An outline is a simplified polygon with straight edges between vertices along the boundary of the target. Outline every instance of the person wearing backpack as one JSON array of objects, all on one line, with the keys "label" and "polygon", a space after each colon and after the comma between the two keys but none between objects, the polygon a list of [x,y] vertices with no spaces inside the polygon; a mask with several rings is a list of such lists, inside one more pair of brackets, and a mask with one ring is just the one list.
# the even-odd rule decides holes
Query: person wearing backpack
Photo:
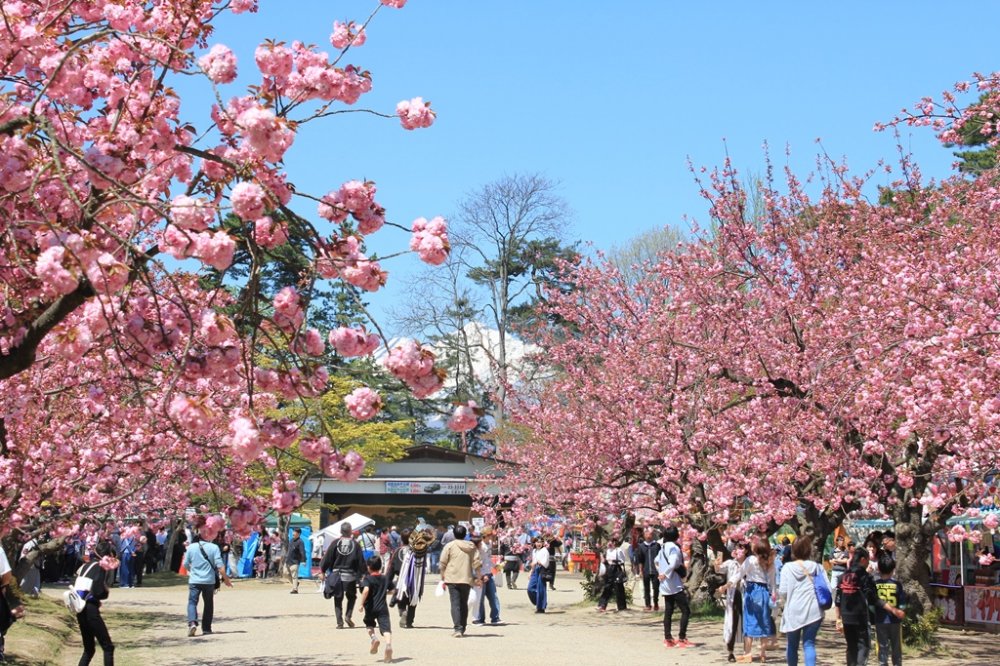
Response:
[{"label": "person wearing backpack", "polygon": [[[675,526],[668,526],[663,532],[662,539],[663,545],[655,560],[660,586],[660,591],[664,604],[664,646],[669,647],[686,648],[694,646],[687,639],[687,631],[690,615],[689,603],[683,580],[686,576],[686,568],[683,561],[683,553],[678,545],[679,531]],[[681,613],[678,641],[672,638],[672,622],[675,605]]]},{"label": "person wearing backpack", "polygon": [[100,612],[101,602],[108,598],[107,573],[100,565],[100,559],[113,555],[113,545],[107,541],[101,541],[95,546],[94,557],[76,571],[77,579],[85,578],[90,580],[89,591],[85,593],[85,607],[76,615],[84,650],[78,665],[83,666],[90,664],[96,653],[96,644],[102,647],[104,666],[113,666],[115,647]]},{"label": "person wearing backpack", "polygon": [[816,666],[816,640],[824,615],[824,610],[820,605],[817,595],[816,587],[818,583],[826,586],[825,573],[820,565],[811,560],[812,550],[812,539],[808,536],[799,536],[791,546],[791,561],[784,565],[777,596],[784,606],[781,621],[781,631],[787,635],[786,658],[788,666],[798,666],[798,656],[800,642],[803,647],[805,666]]},{"label": "person wearing backpack", "polygon": [[879,598],[873,579],[868,572],[869,562],[869,552],[864,549],[857,549],[849,569],[839,580],[835,598],[838,630],[845,636],[847,666],[867,666],[871,645],[869,618],[869,604],[878,611],[886,612],[902,620],[903,611]]}]

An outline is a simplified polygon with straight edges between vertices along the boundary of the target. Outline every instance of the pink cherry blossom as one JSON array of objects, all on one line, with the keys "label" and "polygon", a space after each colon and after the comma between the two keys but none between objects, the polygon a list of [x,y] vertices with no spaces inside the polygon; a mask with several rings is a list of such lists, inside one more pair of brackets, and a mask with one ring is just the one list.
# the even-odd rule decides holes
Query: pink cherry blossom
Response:
[{"label": "pink cherry blossom", "polygon": [[422,217],[415,220],[412,225],[413,235],[410,242],[410,249],[417,252],[422,260],[432,265],[438,265],[446,261],[450,250],[446,224],[442,217],[434,217],[429,221]]},{"label": "pink cherry blossom", "polygon": [[478,406],[475,401],[469,401],[468,403],[457,406],[447,423],[447,427],[454,432],[462,432],[474,429],[478,423],[478,416],[476,412]]},{"label": "pink cherry blossom", "polygon": [[237,62],[235,54],[227,47],[221,44],[215,44],[209,52],[197,61],[201,68],[214,83],[225,84],[233,82],[237,75]]},{"label": "pink cherry blossom", "polygon": [[397,105],[396,112],[404,129],[410,130],[429,127],[433,124],[436,114],[430,107],[430,103],[425,101],[420,97],[416,97],[412,99],[400,101]]},{"label": "pink cherry blossom", "polygon": [[341,326],[329,332],[329,342],[341,356],[347,357],[364,356],[373,352],[380,346],[380,338],[375,334],[369,333],[363,328],[353,328]]},{"label": "pink cherry blossom", "polygon": [[360,387],[353,391],[344,398],[345,404],[352,417],[363,422],[372,419],[381,409],[382,403],[380,396],[374,391],[367,387]]},{"label": "pink cherry blossom", "polygon": [[380,0],[382,5],[383,5],[395,8],[402,8],[406,4],[407,0]]},{"label": "pink cherry blossom", "polygon": [[259,45],[255,51],[255,61],[263,75],[276,77],[284,79],[292,72],[294,63],[292,50],[285,46],[271,43],[266,43]]},{"label": "pink cherry blossom", "polygon": [[282,222],[276,222],[269,216],[265,216],[255,221],[253,234],[254,240],[258,245],[268,249],[272,249],[286,243],[288,239],[287,232],[287,225]]},{"label": "pink cherry blossom", "polygon": [[336,49],[344,49],[351,45],[357,47],[364,44],[366,40],[366,35],[364,29],[353,21],[346,23],[336,20],[333,24],[333,31],[330,37],[330,42]]},{"label": "pink cherry blossom", "polygon": [[983,524],[985,528],[992,531],[997,529],[1000,524],[1000,516],[996,513],[988,513],[983,519]]},{"label": "pink cherry blossom", "polygon": [[212,204],[203,198],[181,195],[174,198],[171,204],[171,222],[182,229],[197,231],[203,231],[212,223],[216,210]]},{"label": "pink cherry blossom", "polygon": [[70,293],[77,287],[78,281],[65,266],[67,259],[65,247],[59,246],[52,246],[41,253],[36,262],[35,270],[43,285],[45,291],[56,295]]},{"label": "pink cherry blossom", "polygon": [[230,199],[235,213],[245,220],[254,220],[263,216],[265,211],[266,199],[264,191],[258,184],[251,182],[241,182],[234,186],[230,194]]}]

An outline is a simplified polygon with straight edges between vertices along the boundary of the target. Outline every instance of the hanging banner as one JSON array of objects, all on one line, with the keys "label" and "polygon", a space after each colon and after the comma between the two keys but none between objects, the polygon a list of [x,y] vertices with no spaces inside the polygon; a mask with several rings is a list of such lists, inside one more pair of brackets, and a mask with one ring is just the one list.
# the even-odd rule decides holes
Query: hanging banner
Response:
[{"label": "hanging banner", "polygon": [[425,494],[448,495],[463,495],[467,494],[466,482],[443,482],[409,481],[385,481],[385,490],[386,494]]},{"label": "hanging banner", "polygon": [[990,587],[966,586],[964,590],[965,600],[965,619],[967,623],[1000,624],[1000,587]]}]

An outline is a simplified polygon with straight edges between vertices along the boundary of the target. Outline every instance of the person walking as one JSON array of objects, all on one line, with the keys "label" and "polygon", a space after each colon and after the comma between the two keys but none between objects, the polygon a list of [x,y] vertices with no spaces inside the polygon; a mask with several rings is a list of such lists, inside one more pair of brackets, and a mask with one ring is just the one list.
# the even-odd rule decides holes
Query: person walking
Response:
[{"label": "person walking", "polygon": [[[332,591],[336,620],[338,629],[343,629],[345,620],[348,626],[354,627],[352,616],[357,596],[357,585],[360,578],[365,574],[366,566],[361,547],[352,537],[352,526],[345,521],[340,528],[341,537],[328,548],[319,567],[328,583],[333,585]],[[346,595],[347,602],[346,617],[343,608],[343,602]],[[337,574],[331,582],[329,575],[333,573]]]},{"label": "person walking", "polygon": [[627,560],[622,548],[623,540],[613,540],[609,543],[604,555],[603,567],[605,571],[603,589],[598,602],[598,612],[605,613],[608,602],[613,593],[616,600],[617,612],[625,611],[627,607],[624,584],[627,578],[626,564]]},{"label": "person walking", "polygon": [[440,527],[433,529],[434,539],[428,549],[428,557],[430,572],[436,574],[440,574],[439,563],[440,555],[443,549],[442,538],[444,534]]},{"label": "person walking", "polygon": [[[902,666],[901,629],[901,617],[878,607],[875,613],[875,630],[878,648],[879,666],[888,666],[891,657],[892,666]],[[877,595],[885,603],[902,609],[905,602],[905,594],[901,585],[893,576],[896,566],[893,549],[886,548],[878,563],[879,577],[875,583]],[[887,532],[882,543],[895,536],[889,537],[892,533]]]},{"label": "person walking", "polygon": [[77,578],[73,586],[85,600],[84,608],[76,615],[84,651],[78,664],[82,666],[88,666],[96,654],[96,644],[100,645],[102,649],[104,666],[113,666],[115,647],[100,612],[101,602],[108,598],[107,573],[100,564],[100,559],[114,555],[114,550],[110,542],[102,541],[96,545],[93,559],[80,567],[76,573]]},{"label": "person walking", "polygon": [[726,582],[717,591],[722,595],[725,609],[723,632],[723,638],[726,645],[728,662],[735,662],[734,648],[738,640],[742,644],[743,606],[743,564],[746,558],[746,547],[742,544],[735,544],[730,551],[731,559],[723,561],[723,552],[718,553],[715,565],[716,572],[724,576]]},{"label": "person walking", "polygon": [[[668,526],[663,532],[661,549],[655,561],[660,583],[660,590],[664,604],[664,645],[668,647],[687,648],[694,645],[687,640],[687,631],[690,615],[690,607],[683,581],[686,574],[682,551],[678,544],[679,532],[675,526]],[[679,608],[681,613],[678,638],[675,642],[672,636],[672,620],[675,607]]]},{"label": "person walking", "polygon": [[485,624],[485,607],[488,600],[490,608],[490,622],[495,625],[500,623],[500,605],[493,573],[492,550],[489,544],[484,539],[482,534],[477,533],[472,535],[472,541],[480,550],[481,568],[475,572],[482,586],[476,610],[473,614],[473,624]]},{"label": "person walking", "polygon": [[453,636],[457,638],[465,635],[468,618],[468,603],[470,591],[473,585],[479,586],[473,575],[482,565],[479,549],[470,541],[465,540],[467,530],[462,524],[451,530],[455,538],[443,548],[440,559],[441,581],[447,585],[449,594],[454,631]]},{"label": "person walking", "polygon": [[518,553],[520,546],[516,541],[512,533],[509,533],[500,540],[500,554],[503,559],[503,571],[507,589],[517,589],[516,584],[519,573],[523,565],[523,561],[521,557]]},{"label": "person walking", "polygon": [[391,628],[391,622],[387,600],[387,594],[390,587],[388,579],[382,575],[383,562],[380,556],[376,555],[369,558],[367,565],[367,574],[361,582],[361,604],[364,611],[363,619],[370,641],[370,654],[374,655],[378,653],[380,641],[375,635],[376,626],[385,643],[384,662],[391,663],[393,654]]},{"label": "person walking", "polygon": [[798,656],[800,642],[803,648],[805,666],[816,666],[816,640],[824,615],[816,596],[815,582],[817,577],[822,577],[822,584],[826,585],[825,571],[815,562],[811,560],[812,550],[812,539],[808,536],[799,536],[791,546],[791,561],[784,566],[777,596],[783,605],[781,620],[781,631],[786,634],[786,661],[788,666],[798,666]]},{"label": "person walking", "polygon": [[360,542],[362,550],[362,555],[365,562],[371,557],[376,554],[376,548],[378,543],[378,539],[375,533],[375,529],[373,525],[368,525],[361,534],[360,538]]},{"label": "person walking", "polygon": [[120,536],[120,540],[118,548],[118,558],[120,562],[119,573],[119,586],[122,588],[132,588],[135,584],[135,554],[138,546],[135,533],[137,530],[131,527],[125,529]]},{"label": "person walking", "polygon": [[201,623],[203,636],[212,634],[212,625],[214,617],[214,596],[220,580],[228,587],[232,587],[232,583],[226,572],[219,547],[210,541],[202,540],[200,532],[192,536],[192,542],[188,547],[184,557],[183,565],[188,572],[189,593],[187,615],[189,637],[195,636],[198,626],[198,605],[199,597],[203,598],[204,605]]},{"label": "person walking", "polygon": [[766,538],[759,538],[753,544],[752,553],[743,564],[744,589],[743,608],[744,654],[735,660],[740,663],[752,663],[753,640],[757,639],[760,645],[760,656],[762,662],[766,660],[766,644],[776,635],[771,609],[777,598],[775,554]]},{"label": "person walking", "polygon": [[306,549],[303,541],[301,537],[301,528],[294,528],[292,531],[292,538],[289,542],[288,551],[285,561],[285,567],[289,581],[293,586],[290,594],[298,594],[299,584],[299,568],[302,563],[306,561]]},{"label": "person walking", "polygon": [[554,535],[549,535],[545,538],[549,554],[549,561],[547,573],[547,580],[548,586],[551,591],[555,591],[554,582],[556,575],[557,563],[559,562],[562,551],[562,540],[558,537]]},{"label": "person walking", "polygon": [[846,644],[846,666],[867,666],[871,645],[869,618],[870,606],[879,611],[890,613],[899,619],[903,618],[903,612],[891,604],[879,598],[873,579],[868,572],[869,564],[869,552],[865,549],[857,549],[847,572],[840,578],[835,598],[837,629],[843,633]]},{"label": "person walking", "polygon": [[660,551],[661,547],[660,543],[655,540],[653,527],[646,527],[643,531],[643,537],[636,547],[636,557],[635,562],[638,574],[642,577],[644,598],[644,610],[656,612],[660,611],[659,602],[659,581],[655,563],[656,558]]},{"label": "person walking", "polygon": [[391,569],[390,587],[395,589],[395,601],[400,617],[400,625],[404,628],[412,628],[416,609],[422,597],[427,567],[427,551],[435,539],[432,531],[428,528],[427,530],[410,532],[404,529],[402,536],[407,535],[403,546],[394,557]]},{"label": "person walking", "polygon": [[550,555],[544,539],[540,536],[536,536],[533,542],[533,549],[531,553],[529,582],[527,588],[527,593],[530,601],[535,605],[535,613],[545,613],[547,606],[547,597],[545,579],[548,570]]},{"label": "person walking", "polygon": [[845,544],[845,537],[842,535],[836,535],[834,543],[834,547],[830,557],[831,571],[830,585],[832,589],[836,589],[839,579],[846,571],[850,562],[850,555]]}]

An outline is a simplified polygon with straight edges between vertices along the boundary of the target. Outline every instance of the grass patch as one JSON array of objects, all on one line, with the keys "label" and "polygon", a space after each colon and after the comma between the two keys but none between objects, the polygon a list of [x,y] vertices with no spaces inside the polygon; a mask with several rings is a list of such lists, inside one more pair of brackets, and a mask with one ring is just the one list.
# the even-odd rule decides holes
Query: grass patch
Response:
[{"label": "grass patch", "polygon": [[725,614],[725,608],[715,601],[709,600],[700,603],[691,605],[691,618],[702,620],[715,620],[724,618]]},{"label": "grass patch", "polygon": [[26,616],[11,627],[6,636],[6,653],[9,664],[22,666],[48,666],[55,663],[61,650],[71,636],[77,632],[76,618],[61,603],[51,598],[43,596],[37,599],[25,599]]}]

